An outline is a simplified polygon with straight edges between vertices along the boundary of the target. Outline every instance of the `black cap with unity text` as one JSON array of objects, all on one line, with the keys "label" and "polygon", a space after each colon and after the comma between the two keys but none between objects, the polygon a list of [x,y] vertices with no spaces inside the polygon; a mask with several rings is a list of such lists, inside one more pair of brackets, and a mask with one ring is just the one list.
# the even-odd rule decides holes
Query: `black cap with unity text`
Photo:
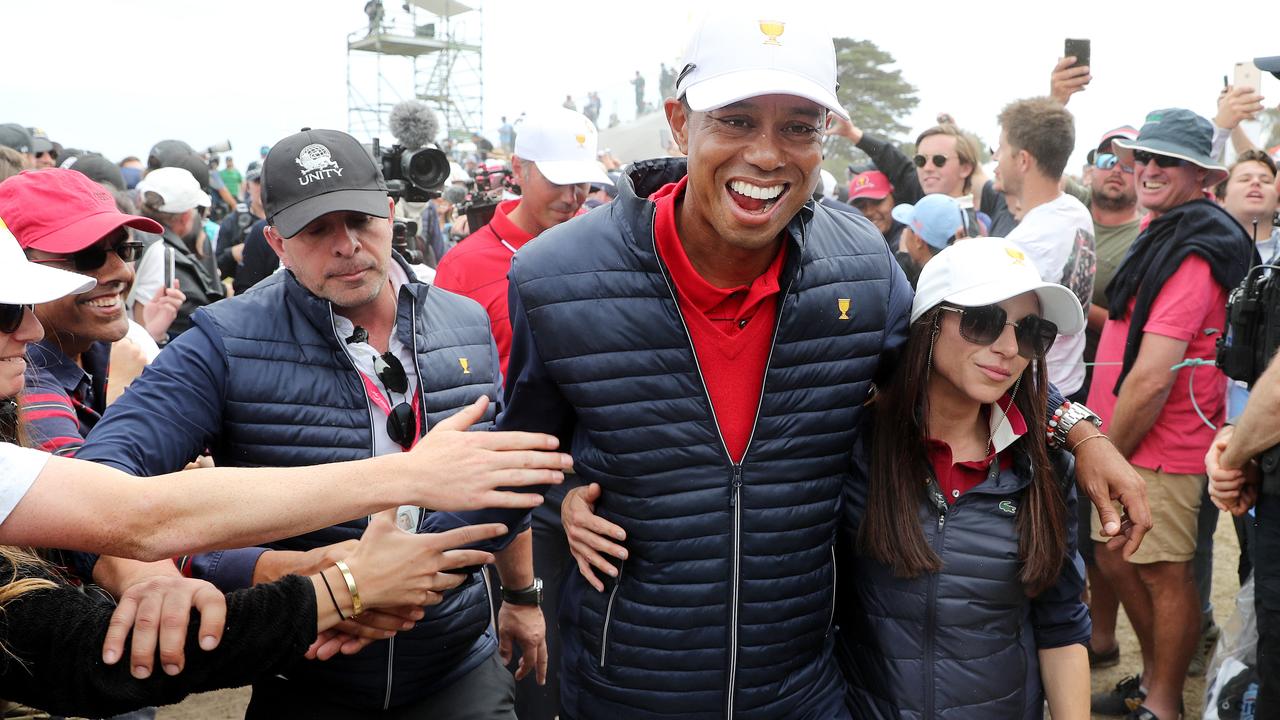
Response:
[{"label": "black cap with unity text", "polygon": [[387,187],[380,171],[369,152],[353,137],[340,131],[305,129],[278,142],[272,147],[263,163],[261,178],[263,206],[268,220],[282,237],[292,237],[321,215],[337,211],[352,211],[383,218],[390,215]]}]

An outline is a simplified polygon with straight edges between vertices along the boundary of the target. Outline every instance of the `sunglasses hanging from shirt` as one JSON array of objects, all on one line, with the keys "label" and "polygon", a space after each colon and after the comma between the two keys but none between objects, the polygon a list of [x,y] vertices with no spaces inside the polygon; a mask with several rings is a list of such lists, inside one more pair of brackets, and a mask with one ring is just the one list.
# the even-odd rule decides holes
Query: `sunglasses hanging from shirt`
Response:
[{"label": "sunglasses hanging from shirt", "polygon": [[406,450],[411,449],[419,438],[421,427],[421,423],[418,412],[418,403],[417,392],[412,399],[406,398],[393,407],[390,403],[389,398],[391,392],[405,396],[408,390],[408,379],[403,365],[395,355],[389,351],[375,358],[374,363],[375,374],[387,392],[386,397],[367,376],[361,375],[369,396],[373,401],[387,416],[386,430],[390,439]]}]

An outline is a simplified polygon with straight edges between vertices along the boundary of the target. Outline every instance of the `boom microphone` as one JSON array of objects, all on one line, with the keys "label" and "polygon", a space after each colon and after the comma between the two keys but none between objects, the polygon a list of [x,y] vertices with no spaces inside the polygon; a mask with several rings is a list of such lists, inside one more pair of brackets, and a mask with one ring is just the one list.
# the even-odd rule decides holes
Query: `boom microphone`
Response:
[{"label": "boom microphone", "polygon": [[439,129],[439,124],[436,114],[420,100],[406,100],[395,105],[391,110],[389,117],[390,131],[406,149],[413,150],[432,144]]}]

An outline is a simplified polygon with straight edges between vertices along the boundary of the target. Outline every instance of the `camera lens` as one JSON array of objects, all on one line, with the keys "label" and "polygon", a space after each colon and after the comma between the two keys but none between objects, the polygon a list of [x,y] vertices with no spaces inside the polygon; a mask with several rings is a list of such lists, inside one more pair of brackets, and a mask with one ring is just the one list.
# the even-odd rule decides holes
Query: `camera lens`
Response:
[{"label": "camera lens", "polygon": [[438,189],[446,182],[450,174],[450,168],[447,156],[440,150],[433,148],[424,148],[416,151],[405,152],[401,159],[403,176],[413,185],[425,189]]}]

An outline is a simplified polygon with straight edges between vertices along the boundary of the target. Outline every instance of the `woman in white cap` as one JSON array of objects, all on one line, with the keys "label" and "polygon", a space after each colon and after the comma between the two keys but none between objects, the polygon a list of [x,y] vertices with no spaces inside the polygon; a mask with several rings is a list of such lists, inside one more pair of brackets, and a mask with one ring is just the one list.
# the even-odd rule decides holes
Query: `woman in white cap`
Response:
[{"label": "woman in white cap", "polygon": [[923,269],[913,305],[909,338],[896,373],[875,399],[874,430],[855,456],[869,480],[866,496],[847,498],[855,535],[852,581],[844,589],[841,658],[849,679],[851,709],[857,717],[933,718],[945,709],[947,718],[1041,718],[1046,697],[1055,720],[1088,717],[1089,680],[1086,650],[1091,625],[1080,596],[1084,586],[1081,564],[1074,547],[1075,490],[1051,460],[1041,434],[1047,426],[1045,354],[1058,334],[1077,332],[1085,327],[1080,303],[1069,289],[1045,281],[1014,245],[1000,238],[977,238],[944,249]]},{"label": "woman in white cap", "polygon": [[[180,700],[186,693],[247,684],[307,654],[325,657],[350,648],[328,631],[365,610],[440,602],[441,593],[467,577],[450,570],[492,562],[487,552],[453,549],[505,533],[502,525],[476,525],[434,535],[404,533],[395,528],[392,511],[379,513],[346,559],[306,578],[294,576],[222,597],[208,585],[217,602],[196,600],[202,612],[201,624],[160,643],[202,647],[165,672],[151,673],[156,630],[133,629],[131,658],[120,663],[131,618],[155,598],[125,595],[117,612],[125,621],[108,634],[114,604],[71,587],[39,555],[16,545],[108,552],[151,561],[197,550],[240,545],[297,534],[404,503],[442,502],[457,510],[496,506],[529,507],[541,498],[493,489],[502,486],[560,482],[559,470],[508,471],[535,459],[532,455],[458,464],[466,453],[422,449],[359,461],[312,467],[259,469],[219,468],[137,479],[102,465],[49,455],[26,447],[18,400],[24,380],[26,346],[44,336],[32,306],[91,288],[93,279],[29,261],[0,221],[0,544],[0,697],[56,713],[98,717]],[[438,489],[442,462],[490,476],[463,493]],[[433,432],[464,430],[484,409],[482,403],[438,426]],[[553,439],[530,435],[525,439],[550,448]],[[568,456],[552,457],[559,467],[568,467]]]}]

